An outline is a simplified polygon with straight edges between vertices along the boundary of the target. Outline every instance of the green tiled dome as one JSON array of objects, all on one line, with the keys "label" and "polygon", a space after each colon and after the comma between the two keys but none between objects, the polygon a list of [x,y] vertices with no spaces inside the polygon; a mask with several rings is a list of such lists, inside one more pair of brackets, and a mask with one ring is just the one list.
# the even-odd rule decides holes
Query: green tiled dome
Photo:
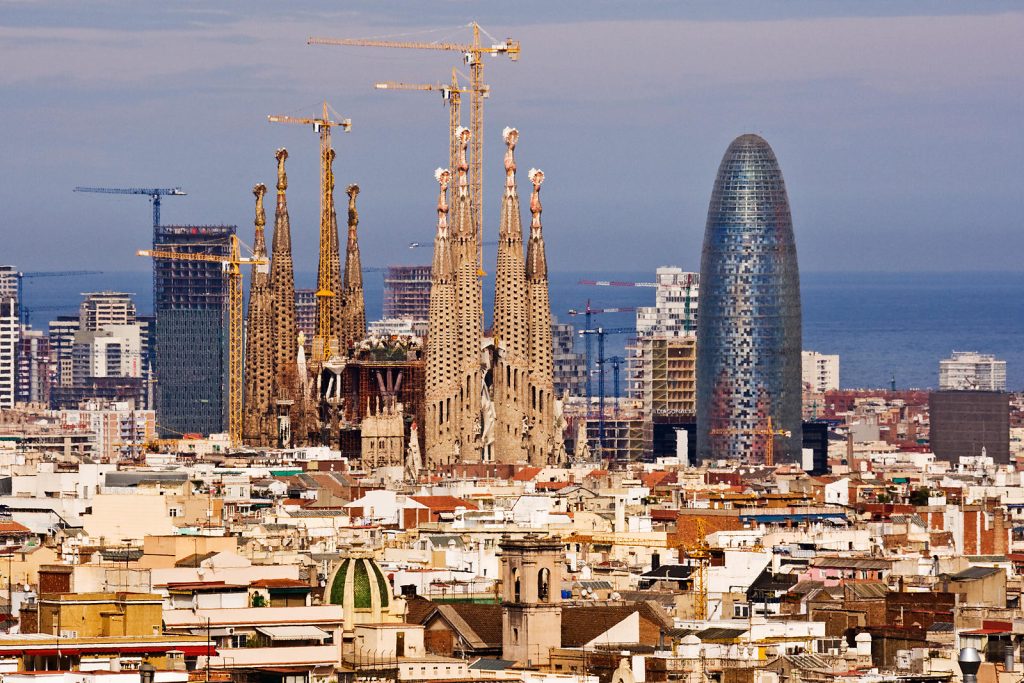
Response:
[{"label": "green tiled dome", "polygon": [[347,610],[378,612],[387,608],[390,603],[390,587],[382,571],[375,561],[369,557],[344,558],[336,567],[328,584],[327,601],[331,604],[342,605]]}]

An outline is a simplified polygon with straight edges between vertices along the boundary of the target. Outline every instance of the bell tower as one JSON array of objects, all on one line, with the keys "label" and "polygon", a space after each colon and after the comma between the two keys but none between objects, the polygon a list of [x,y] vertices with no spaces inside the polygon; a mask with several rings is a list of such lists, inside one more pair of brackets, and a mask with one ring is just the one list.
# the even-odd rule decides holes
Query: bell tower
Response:
[{"label": "bell tower", "polygon": [[564,548],[560,537],[542,538],[534,533],[520,538],[503,537],[499,544],[501,556],[503,638],[503,658],[529,666],[542,666],[550,663],[550,649],[561,647],[561,587],[564,564]]}]

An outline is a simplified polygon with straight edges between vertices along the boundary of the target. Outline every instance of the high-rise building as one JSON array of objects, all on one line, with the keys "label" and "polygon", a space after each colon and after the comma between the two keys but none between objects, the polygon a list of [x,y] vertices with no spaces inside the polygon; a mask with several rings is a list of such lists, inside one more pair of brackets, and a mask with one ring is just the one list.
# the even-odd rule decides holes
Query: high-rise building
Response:
[{"label": "high-rise building", "polygon": [[15,266],[5,265],[0,265],[0,297],[12,297],[20,300],[21,297],[19,272]]},{"label": "high-rise building", "polygon": [[119,292],[105,291],[92,293],[83,293],[84,299],[80,305],[79,312],[80,329],[87,331],[95,331],[103,327],[111,325],[130,325],[136,323],[136,307],[131,294]]},{"label": "high-rise building", "polygon": [[801,355],[802,365],[801,377],[803,384],[808,386],[811,392],[822,393],[829,391],[835,391],[839,389],[839,376],[840,362],[839,355],[822,354],[818,352],[804,350]]},{"label": "high-rise building", "polygon": [[426,322],[429,316],[429,310],[431,283],[431,265],[412,266],[388,265],[384,278],[384,288],[383,319],[407,319]]},{"label": "high-rise building", "polygon": [[954,351],[951,357],[940,361],[939,378],[939,390],[1006,391],[1006,360],[997,360],[994,356],[972,352]]},{"label": "high-rise building", "polygon": [[[154,259],[154,311],[156,319],[156,406],[161,434],[172,436],[188,433],[208,434],[222,432],[226,422],[226,410],[228,313],[227,284],[220,263],[172,259]],[[156,248],[188,253],[229,255],[231,236],[235,234],[236,226],[159,226],[156,231]]]},{"label": "high-rise building", "polygon": [[16,401],[20,403],[30,403],[48,405],[50,397],[51,361],[48,337],[40,330],[35,330],[22,326],[18,344]]},{"label": "high-rise building", "polygon": [[656,272],[656,304],[652,307],[638,307],[636,313],[637,336],[656,335],[671,337],[691,335],[696,332],[699,294],[699,274],[685,271],[677,267],[659,267]]},{"label": "high-rise building", "polygon": [[587,367],[584,354],[575,351],[576,332],[573,325],[569,323],[560,323],[553,318],[552,327],[553,349],[553,375],[555,396],[561,397],[566,395],[573,396],[583,396],[585,392]]},{"label": "high-rise building", "polygon": [[78,316],[59,316],[54,320],[50,321],[48,325],[48,333],[52,365],[55,372],[55,386],[59,387],[72,385],[72,351],[74,344],[74,337],[80,326],[80,322]]},{"label": "high-rise building", "polygon": [[951,390],[929,393],[930,446],[936,457],[944,461],[956,463],[960,457],[986,455],[999,464],[1009,463],[1009,418],[1010,414],[1009,393],[995,391]]},{"label": "high-rise building", "polygon": [[775,462],[801,462],[801,312],[798,263],[789,205],[782,173],[772,148],[758,135],[749,134],[738,137],[728,148],[719,167],[709,207],[701,261],[697,360],[697,451],[699,460],[726,458],[751,463],[765,463],[771,438]]},{"label": "high-rise building", "polygon": [[311,348],[312,339],[315,332],[316,318],[316,303],[315,290],[311,288],[295,288],[295,313],[297,330],[305,336],[307,346]]},{"label": "high-rise building", "polygon": [[7,408],[12,408],[15,402],[17,371],[17,351],[20,327],[19,312],[19,303],[15,295],[8,294],[0,295],[0,409]]}]

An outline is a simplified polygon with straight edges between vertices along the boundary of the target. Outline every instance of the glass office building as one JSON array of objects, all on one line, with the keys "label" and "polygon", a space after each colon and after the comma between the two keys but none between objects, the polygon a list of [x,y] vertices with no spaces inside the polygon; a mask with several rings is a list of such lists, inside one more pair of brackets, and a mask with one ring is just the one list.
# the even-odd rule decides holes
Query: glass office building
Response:
[{"label": "glass office building", "polygon": [[698,328],[697,393],[697,455],[700,460],[726,458],[753,464],[765,463],[771,438],[774,462],[801,462],[801,310],[798,265],[789,204],[781,171],[771,146],[758,135],[746,134],[733,141],[720,164],[709,207],[701,261]]}]

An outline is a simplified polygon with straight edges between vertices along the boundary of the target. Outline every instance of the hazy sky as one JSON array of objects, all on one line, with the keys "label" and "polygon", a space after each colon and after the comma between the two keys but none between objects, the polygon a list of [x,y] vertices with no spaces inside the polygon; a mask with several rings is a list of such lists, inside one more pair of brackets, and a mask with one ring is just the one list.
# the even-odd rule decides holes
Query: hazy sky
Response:
[{"label": "hazy sky", "polygon": [[478,20],[493,37],[521,40],[522,60],[488,59],[485,75],[493,90],[485,111],[485,233],[497,235],[503,126],[520,128],[519,167],[545,170],[544,220],[553,270],[643,270],[667,263],[697,269],[707,207],[717,165],[731,139],[744,132],[760,132],[775,149],[787,180],[802,270],[1021,270],[1024,203],[1024,8],[1017,2],[770,2],[455,1],[184,2],[0,0],[0,97],[4,143],[0,163],[0,260],[28,270],[98,267],[112,271],[150,267],[133,253],[150,239],[150,211],[146,198],[73,194],[73,186],[182,186],[190,196],[164,200],[164,223],[236,223],[251,244],[253,183],[273,184],[275,148],[288,147],[293,238],[299,270],[315,270],[318,199],[317,139],[309,128],[266,123],[267,113],[312,115],[323,98],[354,123],[352,133],[336,135],[338,187],[360,183],[361,247],[366,264],[428,262],[429,250],[409,251],[403,244],[433,239],[436,195],[433,168],[446,163],[447,113],[435,93],[382,93],[371,86],[377,80],[444,81],[459,59],[456,53],[306,46],[307,35],[468,41],[467,21]]}]

